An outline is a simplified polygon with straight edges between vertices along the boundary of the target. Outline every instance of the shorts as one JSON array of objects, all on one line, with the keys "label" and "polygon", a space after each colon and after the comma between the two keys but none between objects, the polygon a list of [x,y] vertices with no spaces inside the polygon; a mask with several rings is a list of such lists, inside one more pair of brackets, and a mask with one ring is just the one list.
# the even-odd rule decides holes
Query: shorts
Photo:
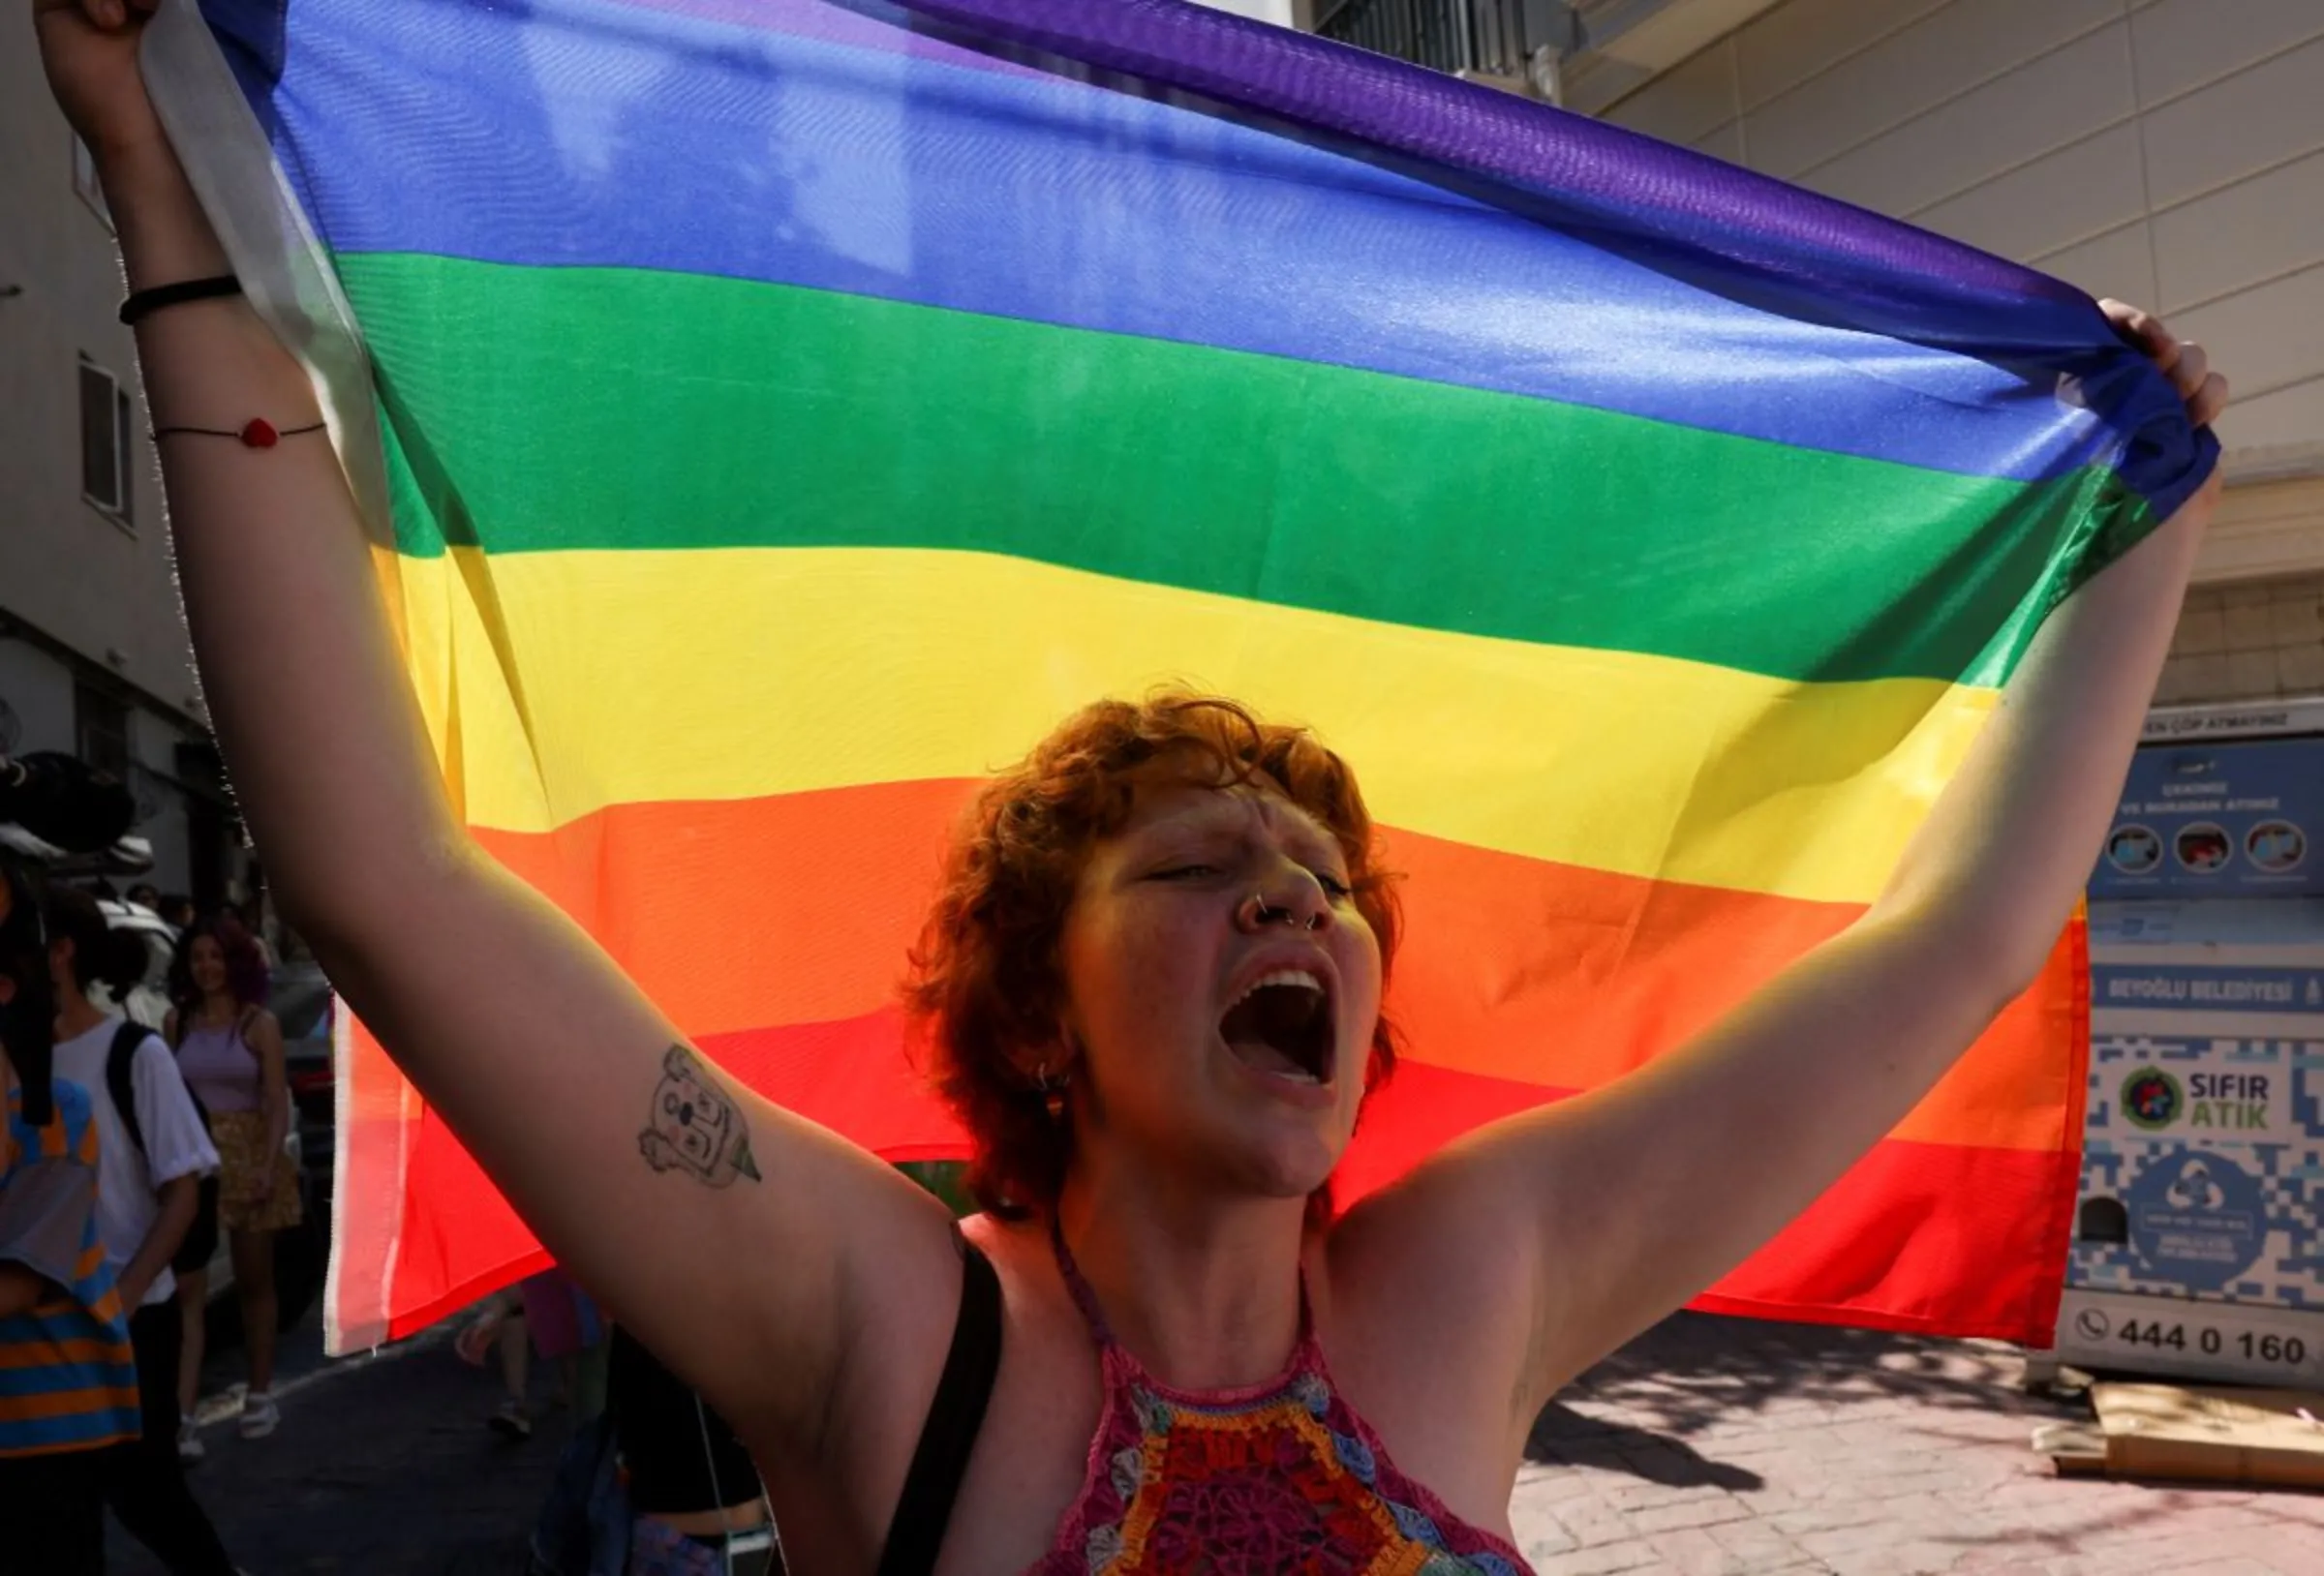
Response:
[{"label": "shorts", "polygon": [[780,1571],[777,1556],[762,1545],[763,1533],[736,1540],[746,1542],[749,1552],[739,1549],[729,1556],[722,1538],[708,1540],[680,1533],[650,1518],[639,1516],[633,1523],[626,1576],[755,1576],[759,1572]]},{"label": "shorts", "polygon": [[[278,1146],[268,1150],[266,1117],[259,1111],[212,1112],[210,1119],[213,1140],[221,1158],[219,1220],[230,1231],[275,1231],[299,1225],[303,1218],[296,1165],[285,1149]],[[261,1198],[258,1190],[260,1179],[270,1173],[274,1181],[271,1193]]]}]

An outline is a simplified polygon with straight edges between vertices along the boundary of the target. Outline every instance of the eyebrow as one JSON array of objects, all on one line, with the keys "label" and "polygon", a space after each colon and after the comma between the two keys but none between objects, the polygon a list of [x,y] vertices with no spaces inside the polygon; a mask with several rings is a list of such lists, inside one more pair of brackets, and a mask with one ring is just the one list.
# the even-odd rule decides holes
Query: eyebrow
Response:
[{"label": "eyebrow", "polygon": [[[1244,845],[1254,840],[1249,816],[1206,806],[1157,823],[1149,823],[1132,835],[1138,840],[1175,836],[1226,837]],[[1338,839],[1298,805],[1287,805],[1284,840],[1294,854],[1337,869],[1351,864]]]}]

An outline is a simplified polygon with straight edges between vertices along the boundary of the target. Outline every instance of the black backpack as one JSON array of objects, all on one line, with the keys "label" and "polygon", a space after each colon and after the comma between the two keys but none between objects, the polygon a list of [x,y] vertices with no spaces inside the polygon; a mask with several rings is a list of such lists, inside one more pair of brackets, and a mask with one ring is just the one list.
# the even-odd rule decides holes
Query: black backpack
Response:
[{"label": "black backpack", "polygon": [[[115,1029],[108,1051],[106,1069],[106,1088],[126,1132],[140,1155],[149,1157],[137,1109],[131,1065],[138,1046],[154,1032],[128,1018]],[[205,1131],[209,1129],[209,1113],[189,1085],[186,1091]]]}]

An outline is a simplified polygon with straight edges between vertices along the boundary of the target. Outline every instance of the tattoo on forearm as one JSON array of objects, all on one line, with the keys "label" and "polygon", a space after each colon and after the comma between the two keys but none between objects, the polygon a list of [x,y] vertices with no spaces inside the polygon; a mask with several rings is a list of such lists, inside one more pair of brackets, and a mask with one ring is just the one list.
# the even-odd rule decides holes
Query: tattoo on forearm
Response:
[{"label": "tattoo on forearm", "polygon": [[674,1045],[665,1052],[662,1076],[655,1088],[648,1126],[639,1134],[640,1151],[656,1171],[681,1170],[707,1186],[723,1189],[741,1177],[762,1180],[749,1150],[748,1124],[742,1112],[689,1048]]}]

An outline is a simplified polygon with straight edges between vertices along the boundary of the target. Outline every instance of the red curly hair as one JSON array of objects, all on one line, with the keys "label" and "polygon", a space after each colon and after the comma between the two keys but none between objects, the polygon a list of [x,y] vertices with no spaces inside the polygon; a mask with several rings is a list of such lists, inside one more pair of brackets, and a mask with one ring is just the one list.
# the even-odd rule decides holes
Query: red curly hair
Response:
[{"label": "red curly hair", "polygon": [[[1233,701],[1172,688],[1138,703],[1103,700],[1067,718],[1024,760],[981,790],[950,850],[939,894],[911,955],[905,1003],[927,1029],[931,1082],[969,1132],[973,1149],[966,1184],[980,1206],[1008,1217],[1055,1204],[1071,1151],[1070,1125],[1048,1117],[1044,1099],[1011,1053],[1056,1042],[1066,992],[1060,958],[1062,929],[1084,867],[1093,850],[1127,825],[1139,787],[1161,780],[1228,786],[1257,782],[1283,794],[1334,836],[1348,864],[1355,903],[1378,939],[1384,987],[1397,942],[1399,916],[1390,876],[1380,868],[1373,827],[1350,767],[1302,728],[1266,723]],[[1396,1060],[1392,1029],[1384,1014],[1375,1026],[1363,1091],[1368,1099]]]}]

